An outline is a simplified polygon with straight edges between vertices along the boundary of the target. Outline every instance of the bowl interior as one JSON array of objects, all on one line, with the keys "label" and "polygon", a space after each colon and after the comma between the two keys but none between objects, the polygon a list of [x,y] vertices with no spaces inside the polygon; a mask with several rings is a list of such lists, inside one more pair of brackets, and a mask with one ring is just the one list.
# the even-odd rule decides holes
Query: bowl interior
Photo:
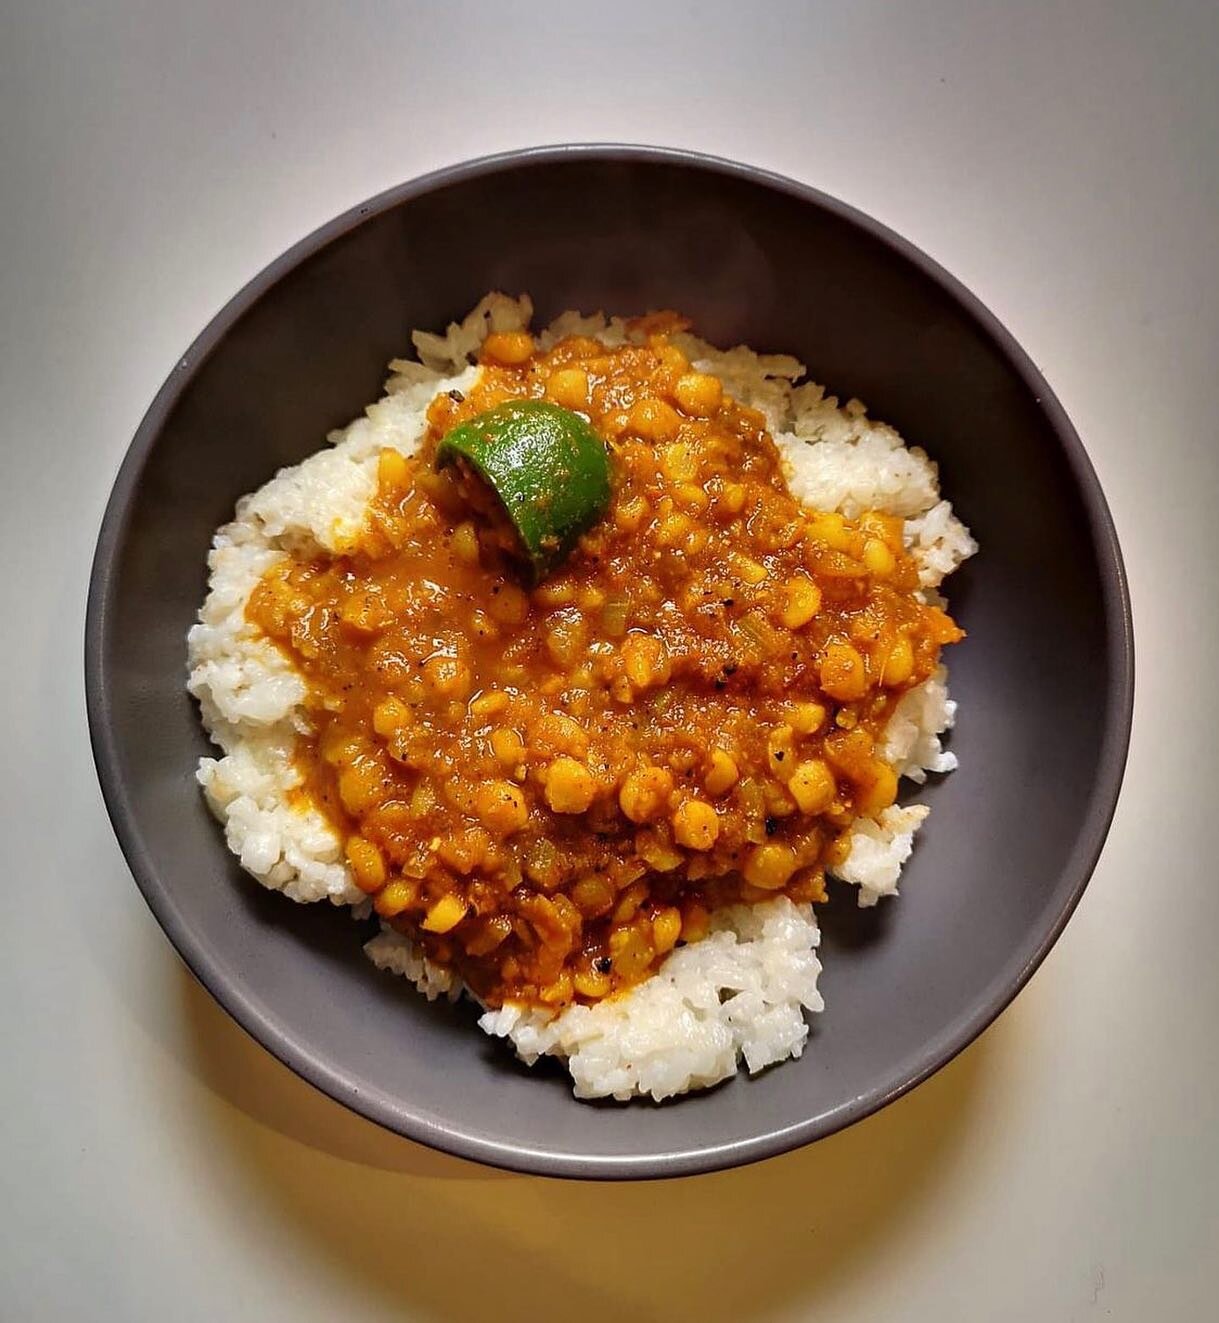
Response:
[{"label": "bowl interior", "polygon": [[[302,243],[222,312],[159,395],[120,477],[99,548],[90,619],[90,711],[104,787],[124,848],[148,900],[193,969],[249,1030],[308,1079],[387,1126],[466,1155],[535,1170],[588,1175],[654,1175],[726,1165],[814,1138],[872,1109],[944,1061],[1005,1004],[1065,921],[1099,849],[1121,775],[1130,679],[1117,551],[1087,464],[1039,378],[988,317],[914,252],[827,198],[744,171],[658,153],[550,152],[455,172],[375,201]],[[823,912],[826,1005],[802,1060],[667,1106],[576,1104],[558,1070],[529,1073],[475,1030],[470,1010],[429,1004],[361,956],[361,930],[330,906],[299,907],[261,890],[236,867],[192,780],[195,761],[209,749],[184,686],[185,636],[204,593],[208,541],[240,495],[309,453],[379,394],[387,359],[408,349],[410,328],[443,326],[492,288],[533,294],[541,322],[566,307],[624,312],[676,307],[710,340],[796,354],[840,397],[856,396],[940,462],[943,489],[980,540],[982,553],[950,582],[951,605],[970,635],[950,656],[961,770],[918,793],[934,810],[903,879],[902,898],[861,914],[844,887]]]}]

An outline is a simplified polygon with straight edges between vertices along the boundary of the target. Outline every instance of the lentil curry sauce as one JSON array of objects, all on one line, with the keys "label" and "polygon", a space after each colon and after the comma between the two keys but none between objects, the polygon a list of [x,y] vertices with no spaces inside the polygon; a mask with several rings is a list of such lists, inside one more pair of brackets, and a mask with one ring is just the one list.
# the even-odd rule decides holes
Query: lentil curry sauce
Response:
[{"label": "lentil curry sauce", "polygon": [[[871,512],[854,521],[805,509],[792,498],[763,416],[726,397],[718,378],[697,372],[668,337],[685,325],[667,313],[634,323],[644,340],[617,348],[572,336],[543,353],[525,331],[490,335],[475,390],[434,399],[419,454],[381,453],[376,494],[362,531],[339,556],[292,557],[270,570],[250,597],[246,615],[286,652],[307,683],[314,734],[299,744],[302,790],[339,831],[354,878],[379,913],[451,968],[489,1005],[511,1000],[554,1007],[597,1000],[644,979],[676,944],[702,937],[715,907],[782,894],[817,901],[854,816],[877,814],[894,801],[898,778],[874,748],[897,699],[936,670],[941,646],[963,637],[949,616],[919,599],[916,568],[902,548],[902,520]],[[561,568],[530,590],[504,547],[503,529],[472,505],[461,472],[434,469],[436,446],[447,430],[509,399],[545,399],[586,416],[609,447],[614,478],[609,508]]]}]

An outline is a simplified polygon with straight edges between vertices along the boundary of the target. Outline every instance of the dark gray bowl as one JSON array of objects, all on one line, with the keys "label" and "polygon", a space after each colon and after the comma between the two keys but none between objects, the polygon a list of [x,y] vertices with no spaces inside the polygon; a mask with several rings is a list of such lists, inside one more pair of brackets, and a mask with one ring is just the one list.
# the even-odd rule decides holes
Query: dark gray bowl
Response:
[{"label": "dark gray bowl", "polygon": [[[147,902],[191,968],[230,1014],[282,1061],[328,1094],[392,1130],[456,1154],[520,1170],[583,1177],[659,1177],[741,1164],[812,1141],[873,1112],[950,1060],[1010,1001],[1056,940],[1094,868],[1116,801],[1128,742],[1134,678],[1129,608],[1116,535],[1093,472],[1071,425],[1032,363],[988,311],[925,255],[854,209],[790,180],[719,160],[650,148],[590,146],[527,151],[462,165],[393,189],[314,232],[255,278],[204,330],[157,395],[123,463],[102,526],[89,595],[86,656],[89,720],[104,795],[123,850]],[[952,741],[962,769],[918,795],[935,809],[903,880],[903,897],[861,914],[845,887],[823,911],[826,1009],[802,1060],[666,1106],[577,1104],[558,1069],[529,1073],[475,1029],[470,1010],[429,1004],[364,960],[357,926],[330,906],[297,907],[241,874],[193,783],[194,762],[208,748],[184,685],[184,637],[204,594],[208,541],[240,495],[310,452],[379,393],[387,360],[405,349],[410,327],[441,327],[492,288],[533,293],[542,320],[567,307],[627,312],[677,307],[712,341],[796,353],[840,395],[856,395],[940,461],[945,490],[981,541],[982,553],[952,581],[952,603],[970,636],[951,656],[960,720]]]}]

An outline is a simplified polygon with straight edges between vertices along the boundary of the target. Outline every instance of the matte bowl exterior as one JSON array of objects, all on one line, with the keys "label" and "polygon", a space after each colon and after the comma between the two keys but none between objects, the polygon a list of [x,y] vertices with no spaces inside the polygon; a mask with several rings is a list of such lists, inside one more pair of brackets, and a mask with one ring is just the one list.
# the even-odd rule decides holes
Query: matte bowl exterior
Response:
[{"label": "matte bowl exterior", "polygon": [[[120,471],[101,532],[90,593],[86,656],[90,727],[106,802],[136,881],[177,949],[222,1005],[279,1059],[331,1096],[395,1131],[459,1155],[524,1171],[584,1177],[655,1177],[711,1170],[768,1156],[823,1136],[881,1107],[953,1057],[1009,1002],[1060,933],[1094,866],[1116,802],[1129,734],[1134,669],[1128,604],[1115,532],[1081,444],[1040,375],[995,319],[928,258],[870,219],[810,188],[745,166],[656,148],[592,146],[539,149],[469,163],[393,189],[320,229],[255,278],[209,325],[158,394]],[[951,654],[960,771],[918,792],[934,810],[903,878],[902,898],[861,913],[844,886],[823,910],[824,1011],[801,1060],[664,1106],[577,1103],[557,1066],[529,1073],[475,1027],[472,1008],[425,1003],[404,981],[377,972],[361,953],[362,929],[330,905],[298,906],[255,885],[236,865],[193,780],[196,760],[210,749],[185,688],[185,637],[204,595],[208,542],[239,496],[310,453],[379,394],[388,359],[407,350],[409,329],[442,327],[491,289],[533,294],[540,324],[565,307],[627,313],[672,306],[713,342],[795,353],[842,398],[857,396],[940,462],[943,486],[983,549],[951,582],[952,608],[970,634]]]}]

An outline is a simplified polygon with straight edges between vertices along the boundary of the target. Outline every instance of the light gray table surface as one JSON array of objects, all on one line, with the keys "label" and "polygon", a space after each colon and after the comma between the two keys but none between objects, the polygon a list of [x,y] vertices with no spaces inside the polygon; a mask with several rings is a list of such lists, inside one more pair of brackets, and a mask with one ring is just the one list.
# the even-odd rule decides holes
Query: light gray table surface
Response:
[{"label": "light gray table surface", "polygon": [[[0,1318],[7,1320],[653,1319],[1204,1320],[1219,1314],[1219,957],[1219,882],[1211,844],[1216,756],[1219,349],[1219,7],[1209,3],[611,4],[603,9],[520,4],[36,3],[0,5],[0,634],[5,909],[0,929]],[[512,146],[599,138],[703,148],[798,176],[867,210],[926,249],[989,303],[1041,366],[1083,435],[1110,500],[1127,558],[1137,621],[1138,693],[1129,775],[1107,848],[1076,918],[1029,988],[982,1039],[924,1087],[868,1122],[808,1149],[743,1171],[656,1185],[593,1186],[514,1177],[441,1156],[380,1131],[303,1085],[229,1022],[184,970],[135,890],[106,822],[86,741],[80,646],[89,558],[109,485],[143,410],[183,349],[230,294],[289,244],[363,197],[433,167]]]}]

